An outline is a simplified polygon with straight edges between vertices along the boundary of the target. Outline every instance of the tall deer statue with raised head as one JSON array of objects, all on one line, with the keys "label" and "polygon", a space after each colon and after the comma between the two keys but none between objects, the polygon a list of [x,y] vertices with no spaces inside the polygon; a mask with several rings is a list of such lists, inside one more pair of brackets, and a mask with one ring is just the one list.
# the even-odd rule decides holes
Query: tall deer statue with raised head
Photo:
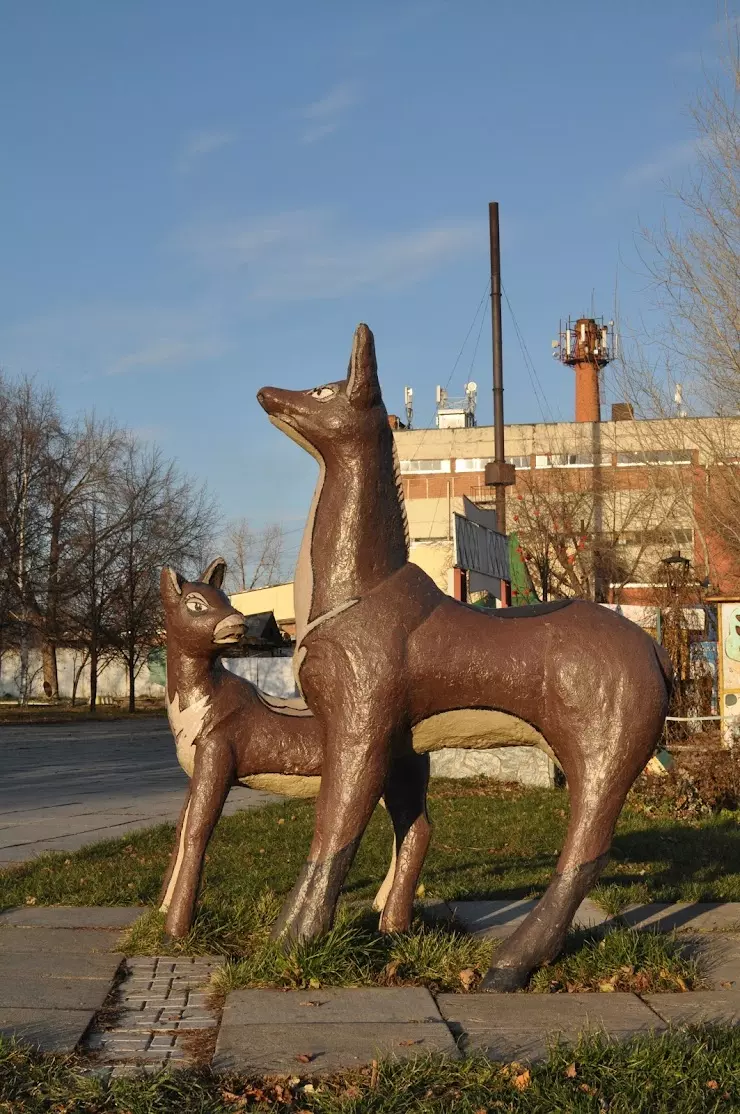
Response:
[{"label": "tall deer statue with raised head", "polygon": [[283,911],[278,930],[295,937],[311,937],[329,927],[338,894],[395,756],[446,745],[495,745],[497,741],[531,743],[552,752],[567,777],[572,811],[566,838],[552,881],[539,903],[497,954],[483,984],[486,989],[510,989],[523,985],[531,970],[559,952],[576,908],[605,865],[617,819],[628,790],[658,744],[667,708],[671,679],[670,663],[661,648],[637,626],[595,603],[573,600],[487,614],[447,597],[421,569],[409,562],[405,512],[393,439],[381,395],[372,332],[363,324],[355,332],[347,379],[300,391],[263,388],[256,396],[272,421],[318,459],[320,473],[296,570],[296,674],[306,701],[323,728],[325,753],[314,836],[307,863]]},{"label": "tall deer statue with raised head", "polygon": [[[233,608],[221,589],[226,565],[220,557],[208,567],[197,582],[186,582],[175,570],[166,567],[161,574],[161,592],[165,613],[167,645],[166,701],[169,720],[176,741],[178,760],[190,780],[160,898],[160,909],[166,912],[165,930],[173,937],[185,936],[191,926],[206,848],[231,786],[238,783],[292,797],[314,797],[318,791],[323,755],[320,725],[302,701],[275,699],[223,667],[220,659],[226,647],[242,641],[245,617]],[[410,927],[416,885],[429,841],[430,830],[424,809],[429,759],[412,754],[392,763],[382,792],[394,827],[394,860],[374,904],[381,912],[380,930],[397,931]]]}]

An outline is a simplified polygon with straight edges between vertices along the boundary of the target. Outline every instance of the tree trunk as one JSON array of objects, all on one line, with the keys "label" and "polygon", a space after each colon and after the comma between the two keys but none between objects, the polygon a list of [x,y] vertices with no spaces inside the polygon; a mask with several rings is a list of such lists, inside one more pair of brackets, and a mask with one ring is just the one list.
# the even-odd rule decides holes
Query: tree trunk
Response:
[{"label": "tree trunk", "polygon": [[76,695],[79,682],[83,670],[88,660],[87,654],[84,654],[81,663],[78,668],[73,664],[73,676],[72,699],[72,706],[74,707],[76,703]]},{"label": "tree trunk", "polygon": [[98,664],[98,654],[97,647],[94,642],[90,650],[90,712],[95,715],[97,696]]},{"label": "tree trunk", "polygon": [[59,696],[57,654],[55,644],[45,638],[42,644],[43,680],[43,684],[44,692],[48,699],[54,700],[58,700]]},{"label": "tree trunk", "polygon": [[133,656],[130,656],[127,662],[129,685],[129,712],[134,713],[136,708],[135,699],[135,669]]}]

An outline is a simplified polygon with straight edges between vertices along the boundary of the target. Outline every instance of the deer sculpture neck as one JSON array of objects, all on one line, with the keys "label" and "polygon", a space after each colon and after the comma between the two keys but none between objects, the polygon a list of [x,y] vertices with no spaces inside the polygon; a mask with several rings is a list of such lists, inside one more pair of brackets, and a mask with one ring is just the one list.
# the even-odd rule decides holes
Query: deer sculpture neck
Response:
[{"label": "deer sculpture neck", "polygon": [[[381,432],[381,452],[370,440],[334,449],[319,461],[321,470],[299,557],[296,579],[296,617],[303,615],[305,624],[297,636],[300,642],[306,626],[365,595],[407,562],[408,554],[407,526],[391,429]],[[308,600],[300,598],[305,591]]]}]

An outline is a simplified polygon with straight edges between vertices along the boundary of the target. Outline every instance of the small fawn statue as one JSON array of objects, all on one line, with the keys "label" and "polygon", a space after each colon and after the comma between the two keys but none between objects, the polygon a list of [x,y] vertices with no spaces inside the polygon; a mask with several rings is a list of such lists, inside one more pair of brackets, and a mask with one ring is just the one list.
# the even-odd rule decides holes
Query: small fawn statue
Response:
[{"label": "small fawn statue", "polygon": [[[321,727],[302,701],[274,699],[225,668],[220,659],[225,647],[242,641],[245,617],[232,607],[222,588],[226,564],[221,557],[211,563],[197,582],[189,583],[170,567],[162,570],[160,586],[165,615],[167,642],[166,702],[169,721],[176,743],[178,760],[190,780],[160,898],[160,909],[166,912],[165,930],[173,937],[183,937],[191,927],[206,848],[231,787],[237,783],[291,797],[312,797],[318,792],[323,760]],[[394,852],[390,870],[374,902],[381,913],[381,931],[394,931],[409,928],[416,886],[428,845],[430,829],[424,809],[429,759],[415,755],[391,764],[383,798],[394,827]]]},{"label": "small fawn statue", "polygon": [[408,530],[395,446],[381,395],[372,332],[362,324],[355,333],[347,379],[300,391],[263,388],[256,396],[272,422],[309,451],[319,462],[320,474],[304,535],[295,578],[296,641],[295,670],[302,692],[324,731],[324,776],[318,798],[315,831],[307,863],[283,911],[277,931],[298,937],[311,937],[329,927],[339,891],[384,784],[392,757],[445,745],[495,745],[507,742],[531,743],[552,752],[566,775],[571,797],[571,814],[566,839],[552,880],[540,902],[498,951],[483,988],[502,991],[523,985],[532,969],[559,953],[574,913],[606,863],[614,828],[628,790],[656,748],[667,711],[672,669],[664,651],[640,627],[592,602],[569,600],[488,614],[447,597],[421,569],[408,561]]}]

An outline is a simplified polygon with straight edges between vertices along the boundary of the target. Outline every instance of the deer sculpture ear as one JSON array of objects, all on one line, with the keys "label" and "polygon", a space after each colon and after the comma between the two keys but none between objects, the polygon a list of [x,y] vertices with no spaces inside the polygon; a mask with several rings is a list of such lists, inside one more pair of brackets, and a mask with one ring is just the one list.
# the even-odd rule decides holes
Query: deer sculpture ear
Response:
[{"label": "deer sculpture ear", "polygon": [[182,587],[185,582],[183,577],[171,567],[163,567],[160,578],[160,589],[162,598],[165,603],[169,600],[173,601],[182,594]]},{"label": "deer sculpture ear", "polygon": [[222,587],[227,566],[224,557],[216,557],[209,565],[202,575],[199,581],[220,590]]},{"label": "deer sculpture ear", "polygon": [[381,402],[381,394],[377,371],[377,364],[373,333],[366,324],[360,324],[355,331],[349,365],[346,391],[350,402],[359,409],[368,409]]}]

